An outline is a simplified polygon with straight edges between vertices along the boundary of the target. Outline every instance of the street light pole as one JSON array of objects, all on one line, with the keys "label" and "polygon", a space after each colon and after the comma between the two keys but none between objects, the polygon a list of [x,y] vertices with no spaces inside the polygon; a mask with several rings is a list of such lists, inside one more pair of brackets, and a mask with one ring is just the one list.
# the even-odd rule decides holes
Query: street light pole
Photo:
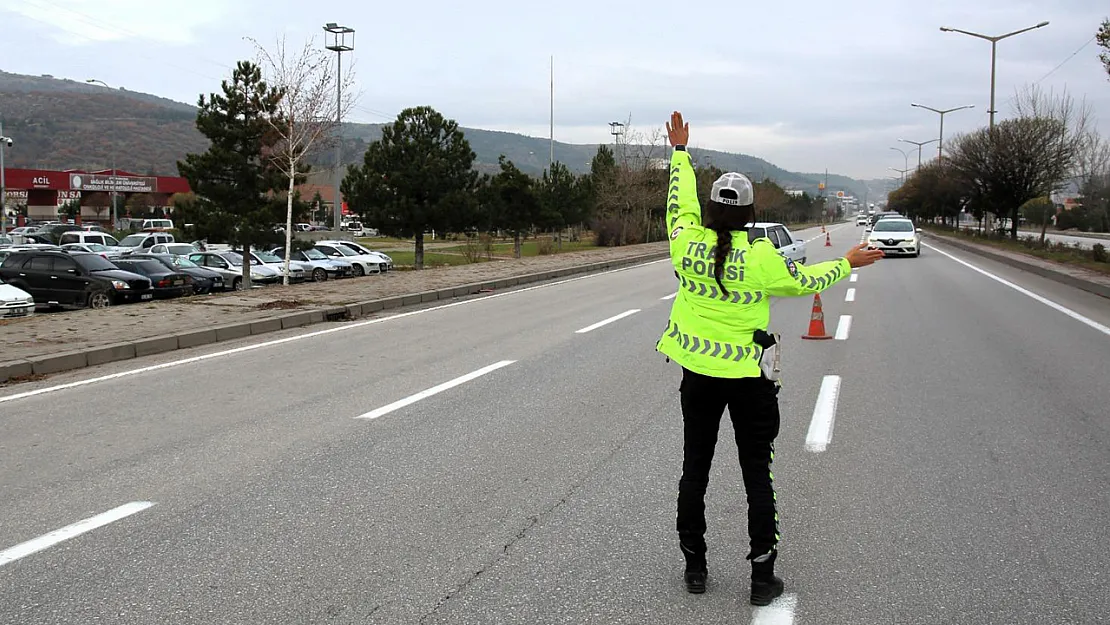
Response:
[{"label": "street light pole", "polygon": [[939,139],[934,139],[923,142],[919,142],[900,138],[899,141],[909,143],[917,146],[917,150],[919,155],[918,164],[919,169],[921,165],[922,155],[922,147],[927,144],[931,143]]},{"label": "street light pole", "polygon": [[944,116],[945,114],[964,109],[969,109],[974,108],[974,105],[968,105],[942,110],[915,103],[911,103],[911,107],[915,107],[920,108],[940,114],[940,124],[938,144],[938,161],[942,160],[943,156],[942,150],[943,144]]},{"label": "street light pole", "polygon": [[992,131],[995,124],[995,112],[996,60],[996,53],[997,43],[1004,39],[1020,34],[1047,26],[1050,22],[1044,21],[1036,25],[997,36],[990,36],[958,29],[946,27],[940,27],[941,32],[955,32],[982,39],[991,42],[991,78],[990,97],[989,126]]},{"label": "street light pole", "polygon": [[6,184],[4,158],[5,150],[11,139],[3,135],[2,121],[0,123],[0,234],[7,234],[6,194]]},{"label": "street light pole", "polygon": [[[337,53],[337,72],[336,77],[337,89],[335,174],[334,187],[334,201],[333,212],[334,228],[337,234],[341,229],[342,217],[341,183],[342,177],[341,169],[342,153],[342,133],[341,129],[342,115],[342,78],[341,69],[342,52],[354,51],[354,29],[331,22],[324,26],[324,31],[332,36],[330,42],[326,42],[325,48]],[[350,34],[350,43],[346,40]]]},{"label": "street light pole", "polygon": [[908,164],[908,154],[904,151],[899,148],[895,147],[890,147],[890,149],[900,152],[904,157],[904,166],[906,171],[910,170],[909,169]]},{"label": "street light pole", "polygon": [[900,173],[901,178],[901,182],[904,184],[906,171],[907,172],[911,170],[908,167],[904,169],[900,169],[892,167],[888,168]]},{"label": "street light pole", "polygon": [[[111,153],[112,180],[110,194],[112,229],[115,230],[118,226],[118,220],[116,182],[117,173],[116,168],[115,142],[113,142]],[[113,89],[108,84],[103,81],[94,79],[88,79],[84,82],[91,84],[98,84],[109,90]]]}]

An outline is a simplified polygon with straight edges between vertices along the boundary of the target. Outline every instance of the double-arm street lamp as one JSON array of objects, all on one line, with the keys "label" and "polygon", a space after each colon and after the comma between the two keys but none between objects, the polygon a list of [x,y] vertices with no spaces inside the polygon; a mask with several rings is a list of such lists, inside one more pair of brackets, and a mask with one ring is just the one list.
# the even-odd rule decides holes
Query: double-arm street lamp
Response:
[{"label": "double-arm street lamp", "polygon": [[939,139],[934,139],[923,142],[919,142],[900,138],[899,141],[904,142],[911,144],[916,145],[919,157],[918,161],[918,169],[921,166],[922,154],[921,154],[923,146],[938,140]]},{"label": "double-arm street lamp", "polygon": [[930,107],[915,103],[911,103],[911,107],[917,107],[937,113],[940,115],[940,124],[938,144],[938,160],[942,159],[943,136],[944,124],[944,115],[958,110],[974,108],[974,105],[967,105],[943,110]]},{"label": "double-arm street lamp", "polygon": [[941,32],[955,32],[982,39],[991,42],[991,75],[989,121],[990,128],[993,129],[995,121],[995,116],[996,54],[997,43],[1002,40],[1007,38],[1043,27],[1048,25],[1049,21],[1043,21],[1036,25],[997,36],[991,36],[953,28],[945,27],[940,27]]},{"label": "double-arm street lamp", "polygon": [[904,166],[906,171],[910,170],[909,169],[908,164],[908,154],[903,150],[899,148],[895,147],[890,147],[891,150],[894,150],[900,153],[904,156]]}]

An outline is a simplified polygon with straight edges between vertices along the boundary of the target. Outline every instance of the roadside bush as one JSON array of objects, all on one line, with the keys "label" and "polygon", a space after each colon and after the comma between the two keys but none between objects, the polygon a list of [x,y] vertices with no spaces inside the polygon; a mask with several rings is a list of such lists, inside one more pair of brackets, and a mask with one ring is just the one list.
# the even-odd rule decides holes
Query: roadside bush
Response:
[{"label": "roadside bush", "polygon": [[630,220],[624,220],[616,216],[598,217],[593,223],[591,229],[595,234],[596,244],[600,247],[611,247],[636,244],[644,241],[644,229],[642,225]]},{"label": "roadside bush", "polygon": [[555,253],[555,242],[551,239],[545,238],[539,239],[538,237],[537,242],[538,255],[550,255]]},{"label": "roadside bush", "polygon": [[483,254],[483,247],[479,236],[468,236],[462,248],[461,253],[468,263],[475,263],[481,261]]},{"label": "roadside bush", "polygon": [[1100,243],[1095,243],[1092,248],[1092,257],[1094,261],[1103,263],[1110,262],[1110,258],[1108,258],[1106,247]]}]

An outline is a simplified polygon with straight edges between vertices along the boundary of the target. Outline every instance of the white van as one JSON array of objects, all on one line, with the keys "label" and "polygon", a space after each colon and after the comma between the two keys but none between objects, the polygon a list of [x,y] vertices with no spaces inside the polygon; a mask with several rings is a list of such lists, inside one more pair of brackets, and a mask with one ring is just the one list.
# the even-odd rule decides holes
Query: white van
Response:
[{"label": "white van", "polygon": [[144,219],[141,224],[139,230],[146,231],[165,231],[174,229],[173,221],[168,219]]}]

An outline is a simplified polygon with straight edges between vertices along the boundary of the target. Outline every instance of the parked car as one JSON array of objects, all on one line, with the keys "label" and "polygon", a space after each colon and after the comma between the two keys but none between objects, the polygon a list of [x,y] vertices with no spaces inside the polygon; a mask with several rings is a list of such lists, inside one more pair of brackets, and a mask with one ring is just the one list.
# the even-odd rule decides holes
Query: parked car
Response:
[{"label": "parked car", "polygon": [[[199,252],[189,255],[189,260],[204,268],[216,270],[225,275],[225,285],[230,284],[232,290],[242,290],[242,269],[243,257],[236,252],[226,251],[219,252]],[[251,281],[264,284],[280,281],[281,276],[271,268],[252,262],[251,267]]]},{"label": "parked car", "polygon": [[0,281],[0,318],[11,318],[24,317],[33,315],[35,308],[33,296],[29,293],[19,288]]},{"label": "parked car", "polygon": [[119,243],[120,247],[125,248],[124,256],[134,253],[144,252],[158,244],[169,244],[175,242],[172,235],[164,233],[137,233],[126,236]]},{"label": "parked car", "polygon": [[[285,270],[283,257],[279,257],[270,253],[262,251],[252,251],[251,256],[252,260],[277,271],[279,276],[283,276]],[[311,274],[312,268],[296,261],[291,260],[288,269],[290,282],[304,282]]]},{"label": "parked car", "polygon": [[134,256],[115,261],[116,266],[124,270],[146,276],[151,280],[155,299],[167,299],[194,294],[193,279],[188,275],[172,267],[168,267],[157,259]]},{"label": "parked car", "polygon": [[71,244],[93,244],[105,246],[109,249],[109,258],[117,258],[122,257],[125,253],[130,251],[130,248],[121,247],[119,241],[110,234],[96,231],[75,230],[71,230],[61,234],[58,240],[59,245],[63,246]]},{"label": "parked car", "polygon": [[[307,250],[292,252],[290,258],[310,267],[312,280],[318,282],[325,281],[329,278],[343,278],[353,276],[354,271],[352,263],[339,259],[332,259],[319,250],[312,248]],[[269,252],[280,258],[284,258],[285,248],[275,248]]]},{"label": "parked car", "polygon": [[167,254],[186,257],[196,252],[201,251],[194,245],[190,243],[159,243],[151,247],[148,253],[155,254]]},{"label": "parked car", "polygon": [[362,254],[379,258],[379,266],[381,273],[394,268],[393,259],[382,252],[377,252],[359,243],[353,241],[337,240],[319,242],[330,245],[341,245],[346,247],[357,254]]},{"label": "parked car", "polygon": [[6,235],[0,235],[0,246],[9,246],[15,243],[12,238]]},{"label": "parked car", "polygon": [[749,241],[754,241],[759,238],[768,238],[783,255],[796,262],[805,263],[806,259],[806,242],[802,239],[796,239],[784,224],[771,222],[757,222],[748,226],[748,235]]},{"label": "parked car", "polygon": [[207,294],[217,291],[223,291],[225,287],[223,273],[201,267],[186,257],[169,254],[151,254],[136,254],[131,256],[132,259],[154,259],[161,263],[168,269],[186,274],[193,279],[193,294]]},{"label": "parked car", "polygon": [[0,266],[0,280],[31,294],[37,305],[56,306],[86,306],[99,309],[118,303],[146,300],[154,298],[150,280],[144,276],[122,270],[111,262],[95,254],[70,253],[51,250],[29,250],[10,254]]},{"label": "parked car", "polygon": [[358,253],[344,245],[333,242],[316,242],[315,248],[330,258],[346,260],[354,265],[354,276],[359,277],[373,273],[381,273],[383,263],[380,257],[367,255]]},{"label": "parked car", "polygon": [[106,259],[110,260],[117,259],[121,257],[120,253],[113,250],[104,245],[93,243],[84,244],[82,243],[68,243],[60,246],[63,251],[71,252],[92,253],[99,255]]}]

